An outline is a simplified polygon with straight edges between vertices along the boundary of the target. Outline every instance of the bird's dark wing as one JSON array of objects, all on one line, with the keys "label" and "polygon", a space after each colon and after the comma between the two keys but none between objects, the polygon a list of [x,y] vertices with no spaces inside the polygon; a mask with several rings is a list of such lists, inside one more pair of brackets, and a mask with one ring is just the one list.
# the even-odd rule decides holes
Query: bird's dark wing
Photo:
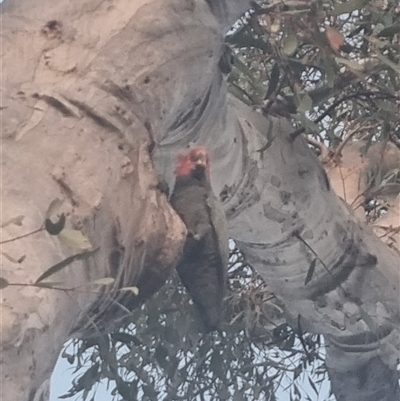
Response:
[{"label": "bird's dark wing", "polygon": [[178,264],[177,270],[182,282],[192,297],[198,309],[207,331],[217,329],[222,319],[222,304],[226,283],[226,272],[229,254],[228,232],[224,213],[219,202],[215,197],[210,187],[199,184],[199,182],[188,179],[178,178],[171,198],[171,204],[184,222],[188,231],[188,235],[181,259]]}]

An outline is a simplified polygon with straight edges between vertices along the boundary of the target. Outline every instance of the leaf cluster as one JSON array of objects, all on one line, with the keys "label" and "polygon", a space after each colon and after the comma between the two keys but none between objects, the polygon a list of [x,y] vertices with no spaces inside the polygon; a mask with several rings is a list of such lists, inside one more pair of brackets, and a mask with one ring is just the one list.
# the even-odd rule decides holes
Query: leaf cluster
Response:
[{"label": "leaf cluster", "polygon": [[[307,335],[303,337],[301,346],[296,333],[284,323],[278,325],[274,322],[282,320],[282,310],[262,279],[245,262],[242,254],[235,248],[231,254],[229,272],[229,291],[225,301],[225,323],[220,333],[205,334],[195,308],[175,274],[156,295],[140,308],[133,311],[128,325],[109,335],[78,341],[64,351],[63,355],[81,374],[75,380],[69,392],[62,397],[67,398],[80,393],[85,400],[100,381],[107,380],[111,387],[111,393],[119,400],[258,400],[276,400],[276,392],[281,382],[298,381],[302,374],[308,376],[307,370],[313,369],[312,389],[318,394],[320,384],[326,373],[319,355],[321,345],[319,337]],[[297,386],[289,390],[293,399],[303,391]]]},{"label": "leaf cluster", "polygon": [[400,108],[400,8],[397,0],[377,1],[353,0],[346,1],[332,0],[313,0],[301,2],[274,2],[258,1],[251,10],[236,23],[226,39],[232,49],[233,59],[233,69],[229,79],[231,92],[247,103],[257,107],[265,114],[273,113],[291,118],[300,129],[323,145],[336,148],[344,141],[351,139],[365,139],[368,145],[377,141],[391,141],[400,147],[400,120],[398,112]]}]

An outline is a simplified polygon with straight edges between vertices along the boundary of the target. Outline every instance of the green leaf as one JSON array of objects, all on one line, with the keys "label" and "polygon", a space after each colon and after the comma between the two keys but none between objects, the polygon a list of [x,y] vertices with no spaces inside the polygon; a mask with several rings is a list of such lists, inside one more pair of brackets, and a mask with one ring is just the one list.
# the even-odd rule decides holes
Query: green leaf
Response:
[{"label": "green leaf", "polygon": [[350,13],[356,10],[358,10],[362,8],[367,4],[369,0],[348,0],[350,1],[339,3],[341,4],[336,4],[334,10],[332,11],[332,15],[335,16],[347,13]]},{"label": "green leaf", "polygon": [[302,112],[306,112],[310,110],[312,108],[313,102],[311,98],[308,94],[303,94],[305,95],[301,97],[300,102],[298,106],[298,111]]},{"label": "green leaf", "polygon": [[225,373],[224,365],[224,361],[222,357],[218,351],[214,351],[212,355],[210,365],[210,369],[215,373],[216,377],[223,378]]},{"label": "green leaf", "polygon": [[155,352],[154,356],[161,368],[165,369],[168,367],[168,363],[169,363],[167,359],[169,355],[167,350],[164,346],[160,345],[158,345]]},{"label": "green leaf", "polygon": [[109,285],[114,283],[115,281],[115,279],[111,277],[104,277],[90,282],[89,284],[94,285]]},{"label": "green leaf", "polygon": [[393,69],[393,70],[399,74],[400,74],[400,66],[395,63],[388,58],[382,55],[381,53],[377,52],[376,54],[378,58],[388,66]]},{"label": "green leaf", "polygon": [[66,399],[71,397],[75,394],[74,393],[70,391],[67,393],[63,394],[57,397],[60,399]]},{"label": "green leaf", "polygon": [[13,258],[12,256],[5,252],[2,252],[2,255],[6,258],[11,262],[17,264],[21,263],[25,260],[26,256],[27,255],[23,255],[17,259]]},{"label": "green leaf", "polygon": [[89,368],[87,370],[82,376],[78,378],[76,385],[76,389],[80,389],[81,390],[83,389],[90,390],[97,380],[99,375],[99,363],[96,362],[96,363]]},{"label": "green leaf", "polygon": [[64,284],[63,282],[39,282],[41,283],[37,283],[33,284],[33,286],[41,288],[51,288],[58,287]]},{"label": "green leaf", "polygon": [[153,383],[148,383],[147,385],[143,385],[142,388],[142,390],[145,396],[146,396],[151,400],[156,400],[158,399],[158,395],[159,393],[157,392]]},{"label": "green leaf", "polygon": [[240,100],[244,103],[248,105],[252,105],[253,103],[248,94],[241,88],[235,84],[231,84],[230,86],[229,84],[228,90],[231,94]]},{"label": "green leaf", "polygon": [[64,229],[59,235],[59,239],[61,243],[71,248],[75,248],[85,250],[91,249],[92,248],[91,244],[89,240],[82,232],[78,230],[68,229]]},{"label": "green leaf", "polygon": [[263,39],[254,37],[244,30],[239,29],[234,35],[230,35],[226,38],[226,42],[231,44],[236,45],[236,47],[246,48],[250,48],[252,47],[260,49],[266,51],[268,50],[268,45]]},{"label": "green leaf", "polygon": [[366,39],[375,46],[380,49],[385,48],[387,44],[383,41],[380,40],[375,37],[371,36],[365,36]]},{"label": "green leaf", "polygon": [[300,112],[302,113],[299,113],[299,119],[307,132],[319,132],[320,130],[318,124],[317,124],[312,121],[306,116],[304,112]]},{"label": "green leaf", "polygon": [[75,359],[75,355],[69,353],[65,347],[62,353],[61,357],[67,359],[67,360],[71,365],[73,364]]},{"label": "green leaf", "polygon": [[280,71],[279,70],[279,64],[277,63],[276,62],[273,66],[271,71],[269,84],[267,92],[265,96],[266,99],[268,99],[275,91],[278,86],[279,82]]},{"label": "green leaf", "polygon": [[285,38],[283,44],[283,52],[287,55],[292,55],[295,51],[297,49],[298,43],[297,37],[292,33],[291,33],[286,37]]},{"label": "green leaf", "polygon": [[248,77],[253,84],[255,81],[254,72],[248,68],[246,64],[241,61],[240,58],[235,58],[235,68]]},{"label": "green leaf", "polygon": [[316,386],[309,376],[308,375],[308,380],[310,385],[314,391],[317,396],[319,395],[319,393],[316,387]]},{"label": "green leaf", "polygon": [[335,81],[336,77],[336,73],[335,69],[337,69],[337,65],[334,60],[330,57],[325,57],[322,61],[322,65],[325,71],[325,77],[327,84],[330,88],[333,88],[334,86]]},{"label": "green leaf", "polygon": [[142,343],[136,336],[123,332],[117,332],[111,334],[111,338],[115,341],[118,341],[122,343],[127,344],[133,343],[136,346],[138,346],[142,344]]},{"label": "green leaf", "polygon": [[352,70],[361,71],[363,71],[364,68],[363,65],[358,63],[354,61],[348,60],[344,58],[340,57],[335,57],[335,59],[338,64],[342,64],[346,66]]},{"label": "green leaf", "polygon": [[8,280],[7,280],[2,277],[0,277],[0,289],[2,289],[6,288],[9,284]]},{"label": "green leaf", "polygon": [[311,263],[308,270],[305,280],[305,283],[303,284],[307,285],[311,280],[313,276],[315,271],[315,268],[317,260],[316,257]]},{"label": "green leaf", "polygon": [[379,37],[392,37],[396,34],[400,32],[400,24],[396,24],[398,25],[393,25],[384,29],[381,30],[378,34]]},{"label": "green leaf", "polygon": [[[299,364],[295,369],[293,375],[293,380],[296,380],[302,372],[303,371],[303,367],[302,364]],[[296,394],[296,390],[295,388],[295,392]]]},{"label": "green leaf", "polygon": [[232,401],[241,401],[245,400],[244,396],[242,391],[236,390],[232,398]]},{"label": "green leaf", "polygon": [[280,14],[285,15],[297,15],[306,14],[310,13],[310,8],[308,7],[309,8],[294,10],[295,9],[284,11],[280,11]]},{"label": "green leaf", "polygon": [[119,290],[120,291],[128,291],[132,292],[135,296],[138,296],[139,294],[139,288],[135,286],[130,286],[132,287],[124,287]]},{"label": "green leaf", "polygon": [[372,333],[374,333],[378,331],[378,327],[376,323],[362,307],[362,306],[359,305],[358,307],[359,311],[361,317],[367,325],[369,329]]},{"label": "green leaf", "polygon": [[82,252],[71,256],[58,263],[57,263],[49,268],[36,280],[35,284],[36,284],[42,281],[48,277],[60,271],[69,265],[76,261],[81,260],[85,260],[92,256],[95,252],[97,252],[99,248],[96,249]]}]

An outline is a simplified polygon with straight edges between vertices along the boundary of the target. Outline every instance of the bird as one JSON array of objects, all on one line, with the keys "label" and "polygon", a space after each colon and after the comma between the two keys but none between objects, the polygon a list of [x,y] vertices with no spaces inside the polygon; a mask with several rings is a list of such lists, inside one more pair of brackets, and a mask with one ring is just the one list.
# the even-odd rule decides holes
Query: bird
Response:
[{"label": "bird", "polygon": [[196,146],[183,155],[178,155],[175,172],[176,182],[169,202],[187,227],[187,235],[182,254],[177,266],[177,272],[183,284],[191,296],[206,330],[208,332],[220,329],[223,318],[223,300],[226,288],[227,270],[229,259],[229,241],[226,217],[219,200],[215,195],[211,187],[209,154],[206,148],[202,146]]}]

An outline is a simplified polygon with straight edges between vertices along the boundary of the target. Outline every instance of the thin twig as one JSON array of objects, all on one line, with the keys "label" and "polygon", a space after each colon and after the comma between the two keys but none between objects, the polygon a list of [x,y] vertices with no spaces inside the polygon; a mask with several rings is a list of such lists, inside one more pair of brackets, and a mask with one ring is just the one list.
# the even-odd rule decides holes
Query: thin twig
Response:
[{"label": "thin twig", "polygon": [[324,161],[328,159],[330,153],[329,149],[325,146],[325,144],[321,142],[307,136],[306,139],[307,142],[313,146],[319,149],[321,153],[321,156]]},{"label": "thin twig", "polygon": [[[373,128],[375,126],[371,124],[368,125],[363,126],[359,126],[358,128],[355,127],[353,131],[348,134],[337,147],[334,152],[334,157],[337,156],[341,155],[341,153],[343,149],[349,141],[356,133],[360,133],[362,131],[369,130]],[[347,131],[350,128],[346,128]]]},{"label": "thin twig", "polygon": [[[320,122],[332,111],[341,103],[350,99],[360,97],[373,96],[381,98],[386,98],[397,99],[397,97],[393,95],[389,94],[383,94],[378,92],[378,93],[370,91],[371,92],[361,92],[363,93],[358,92],[347,95],[335,101],[318,117],[313,121],[316,125]],[[305,132],[305,127],[300,127],[289,135],[292,141],[296,139],[301,133]]]},{"label": "thin twig", "polygon": [[301,316],[299,313],[297,322],[298,326],[298,337],[302,346],[308,362],[311,364],[312,363],[312,359],[310,354],[307,349],[306,344],[304,340],[303,333],[304,335],[301,323]]},{"label": "thin twig", "polygon": [[344,179],[342,170],[340,164],[338,165],[340,166],[338,166],[341,178],[343,191],[344,200],[347,204],[346,188],[345,185],[345,181]]},{"label": "thin twig", "polygon": [[285,70],[283,75],[282,78],[274,91],[271,95],[275,95],[276,96],[271,96],[270,100],[269,98],[266,104],[262,110],[265,116],[269,111],[272,106],[276,101],[276,97],[281,91],[285,82],[286,82],[288,76],[288,72]]},{"label": "thin twig", "polygon": [[[298,233],[297,231],[293,233],[293,236],[297,238],[299,240],[311,251],[327,272],[333,279],[336,279],[335,275],[331,272],[327,265],[324,262],[309,244],[300,236],[299,231]],[[345,290],[341,284],[338,284],[338,288],[342,289],[343,294],[346,298],[351,299],[350,294]]]},{"label": "thin twig", "polygon": [[40,228],[26,234],[24,234],[20,236],[5,240],[0,242],[1,245],[7,243],[8,243],[24,238],[32,235],[42,231],[44,230],[44,227],[40,227]]},{"label": "thin twig", "polygon": [[6,285],[9,286],[30,287],[32,287],[42,289],[49,289],[66,292],[89,293],[87,294],[104,294],[104,292],[100,291],[80,290],[76,287],[67,288],[54,286],[39,285],[35,284],[23,283],[10,283],[10,282]]}]

